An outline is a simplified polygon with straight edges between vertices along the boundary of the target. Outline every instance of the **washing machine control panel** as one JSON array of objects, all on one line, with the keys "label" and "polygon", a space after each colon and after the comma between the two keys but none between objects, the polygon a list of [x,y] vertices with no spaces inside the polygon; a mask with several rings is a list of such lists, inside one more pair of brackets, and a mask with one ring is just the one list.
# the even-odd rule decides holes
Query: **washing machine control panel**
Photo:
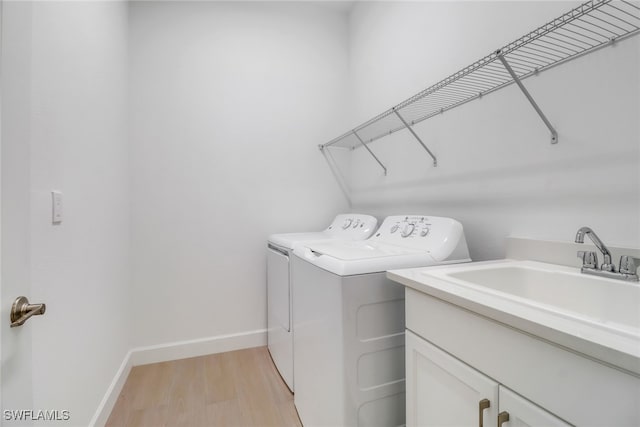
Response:
[{"label": "washing machine control panel", "polygon": [[329,227],[324,231],[333,237],[351,240],[362,240],[371,236],[376,229],[377,224],[377,220],[374,216],[359,214],[342,214],[337,216]]},{"label": "washing machine control panel", "polygon": [[407,223],[405,224],[404,225],[403,230],[401,234],[402,237],[405,238],[411,236],[415,230],[415,223]]},{"label": "washing machine control panel", "polygon": [[[429,220],[429,217],[423,216],[398,216],[396,217],[389,217],[386,219],[393,218],[389,223],[391,225],[387,232],[391,235],[399,231],[400,231],[399,235],[403,238],[416,237],[426,237],[429,233],[432,225]],[[387,220],[385,221],[376,234],[380,237],[385,233],[385,224]]]},{"label": "washing machine control panel", "polygon": [[430,248],[443,243],[450,239],[458,239],[462,233],[462,227],[460,223],[453,219],[449,218],[418,215],[399,215],[397,216],[390,216],[385,219],[379,229],[370,239],[372,241],[379,241],[412,248],[429,250]]}]

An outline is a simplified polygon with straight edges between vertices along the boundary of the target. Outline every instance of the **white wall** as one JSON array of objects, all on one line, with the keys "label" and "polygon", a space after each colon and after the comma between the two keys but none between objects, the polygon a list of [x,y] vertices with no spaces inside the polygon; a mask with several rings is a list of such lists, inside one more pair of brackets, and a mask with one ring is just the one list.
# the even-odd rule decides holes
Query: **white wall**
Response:
[{"label": "white wall", "polygon": [[[636,37],[547,71],[524,82],[559,133],[559,144],[551,146],[547,129],[515,85],[416,125],[416,131],[439,159],[436,169],[425,151],[404,130],[370,145],[386,165],[390,174],[384,178],[379,167],[365,151],[357,148],[352,159],[350,183],[354,210],[382,215],[408,212],[457,217],[464,225],[472,257],[477,260],[501,257],[504,253],[504,237],[509,235],[566,241],[572,241],[579,226],[591,226],[610,245],[640,247],[640,40]],[[370,118],[577,5],[571,2],[361,2],[356,5],[350,17],[351,78],[354,100],[353,126]]]},{"label": "white wall", "polygon": [[[47,303],[47,311],[43,317],[30,320],[24,327],[31,328],[33,335],[33,408],[38,409],[68,409],[72,415],[69,425],[86,426],[98,405],[130,346],[129,333],[131,319],[128,302],[130,294],[129,259],[129,188],[126,102],[127,6],[125,2],[33,2],[31,44],[24,52],[31,60],[30,103],[30,156],[26,159],[14,158],[29,170],[30,214],[31,301]],[[64,222],[55,226],[51,224],[51,194],[53,188],[64,193]]]},{"label": "white wall", "polygon": [[346,14],[339,9],[310,2],[134,2],[130,11],[130,61],[132,172],[133,287],[134,302],[139,311],[134,315],[135,345],[150,345],[264,329],[266,325],[265,251],[267,235],[277,232],[309,231],[324,228],[334,215],[349,208],[317,146],[345,127],[346,89],[348,70],[348,34]]}]

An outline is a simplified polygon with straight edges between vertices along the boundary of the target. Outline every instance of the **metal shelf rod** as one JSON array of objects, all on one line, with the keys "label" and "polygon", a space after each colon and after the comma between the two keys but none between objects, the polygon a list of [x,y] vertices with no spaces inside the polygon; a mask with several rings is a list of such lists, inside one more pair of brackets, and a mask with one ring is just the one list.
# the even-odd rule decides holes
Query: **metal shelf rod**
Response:
[{"label": "metal shelf rod", "polygon": [[547,127],[551,133],[551,144],[557,144],[558,140],[558,136],[557,132],[535,101],[529,92],[523,84],[520,79],[513,70],[507,61],[499,49],[496,53],[499,59],[512,77],[514,81],[518,86]]},{"label": "metal shelf rod", "polygon": [[437,167],[437,160],[435,156],[423,142],[411,127],[399,113],[395,108],[393,111],[400,120],[403,123],[407,130],[409,130],[414,137],[433,159],[433,163],[434,167]]},{"label": "metal shelf rod", "polygon": [[377,162],[381,167],[383,169],[385,177],[387,174],[387,169],[384,165],[379,159],[365,143],[357,133],[354,129],[352,132],[353,134],[360,142]]}]

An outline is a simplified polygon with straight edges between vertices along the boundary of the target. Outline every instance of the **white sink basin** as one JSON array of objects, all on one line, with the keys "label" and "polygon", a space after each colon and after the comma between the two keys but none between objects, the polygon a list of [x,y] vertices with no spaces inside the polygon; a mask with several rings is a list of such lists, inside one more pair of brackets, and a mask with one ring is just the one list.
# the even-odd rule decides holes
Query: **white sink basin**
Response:
[{"label": "white sink basin", "polygon": [[548,308],[561,314],[579,317],[618,329],[627,330],[632,333],[640,333],[640,284],[609,279],[582,274],[576,269],[541,263],[520,263],[492,267],[490,266],[474,267],[472,263],[456,271],[447,272],[443,270],[443,275],[467,285],[480,286],[493,292],[506,294],[519,300]]}]

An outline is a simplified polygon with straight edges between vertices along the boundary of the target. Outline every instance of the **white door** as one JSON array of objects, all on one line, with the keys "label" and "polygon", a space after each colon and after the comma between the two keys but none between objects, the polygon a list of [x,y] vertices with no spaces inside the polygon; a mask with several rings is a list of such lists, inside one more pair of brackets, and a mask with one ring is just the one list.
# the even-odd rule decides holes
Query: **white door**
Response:
[{"label": "white door", "polygon": [[498,384],[477,371],[407,330],[406,335],[406,350],[407,426],[495,426],[498,413]]},{"label": "white door", "polygon": [[36,317],[26,322],[23,326],[10,328],[10,310],[13,302],[19,296],[31,297],[30,293],[29,220],[30,216],[29,201],[29,142],[30,138],[29,123],[30,112],[29,99],[30,76],[31,6],[29,2],[0,2],[1,11],[0,22],[1,43],[0,48],[1,109],[0,126],[0,173],[1,179],[0,196],[1,200],[0,223],[1,242],[0,253],[0,329],[1,389],[2,425],[25,424],[16,419],[27,415],[19,411],[33,409],[31,331],[43,319]]},{"label": "white door", "polygon": [[[499,396],[501,419],[507,420],[502,423],[501,427],[568,427],[571,426],[548,412],[516,394],[503,386],[500,386]],[[508,420],[505,415],[508,414]]]}]

